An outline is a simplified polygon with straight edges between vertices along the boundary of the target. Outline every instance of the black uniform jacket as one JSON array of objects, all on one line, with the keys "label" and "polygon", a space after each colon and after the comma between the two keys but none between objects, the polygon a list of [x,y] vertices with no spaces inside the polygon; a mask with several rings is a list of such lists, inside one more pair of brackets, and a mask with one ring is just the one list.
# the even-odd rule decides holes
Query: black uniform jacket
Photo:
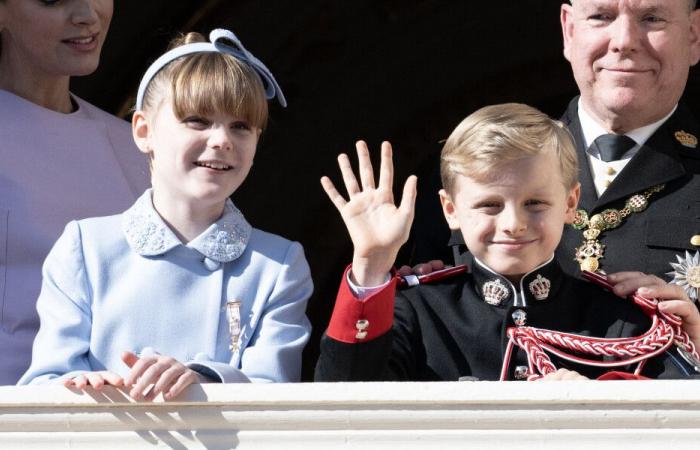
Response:
[{"label": "black uniform jacket", "polygon": [[[700,144],[695,147],[684,145],[675,134],[684,132],[698,138],[700,133],[697,120],[682,103],[667,121],[653,134],[598,199],[583,142],[583,136],[578,116],[578,98],[574,98],[562,119],[575,139],[580,167],[581,196],[578,208],[586,210],[591,215],[608,208],[622,209],[629,197],[661,183],[667,185],[663,191],[652,196],[648,208],[640,213],[634,213],[626,218],[620,227],[603,232],[599,240],[605,247],[604,258],[600,260],[601,269],[609,273],[620,271],[640,271],[668,279],[664,274],[672,270],[669,262],[677,262],[676,255],[684,255],[686,250],[695,251],[700,249],[690,243],[693,235],[700,235]],[[556,255],[565,271],[573,274],[578,273],[578,265],[574,260],[575,250],[583,241],[582,233],[567,225]]]},{"label": "black uniform jacket", "polygon": [[[593,336],[613,338],[641,335],[649,329],[650,321],[632,301],[620,298],[588,282],[564,274],[557,262],[553,261],[525,276],[519,286],[514,286],[505,279],[476,263],[471,273],[464,273],[432,283],[396,291],[393,324],[389,331],[367,342],[345,343],[324,335],[321,344],[321,355],[316,367],[315,380],[320,381],[379,381],[386,380],[441,381],[457,380],[463,377],[474,377],[481,380],[498,380],[507,343],[506,327],[513,326],[512,314],[516,309],[525,310],[527,317],[526,325]],[[648,362],[642,374],[652,378],[682,378],[691,373],[678,355],[674,346],[670,351]],[[509,295],[497,306],[486,303],[482,294],[485,284],[498,279],[508,289]],[[546,299],[536,301],[528,286],[539,274],[552,283]],[[599,377],[605,370],[552,359],[557,368],[569,368],[590,377]],[[525,353],[517,348],[510,365],[510,380],[517,365],[526,365]],[[617,370],[632,371],[629,366]],[[352,317],[346,324],[356,323]]]}]

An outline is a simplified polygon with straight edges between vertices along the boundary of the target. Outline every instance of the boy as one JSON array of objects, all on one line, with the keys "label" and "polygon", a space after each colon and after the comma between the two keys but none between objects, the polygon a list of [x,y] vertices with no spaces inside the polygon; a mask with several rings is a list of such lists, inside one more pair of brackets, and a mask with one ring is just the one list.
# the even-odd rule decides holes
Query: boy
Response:
[{"label": "boy", "polygon": [[[417,179],[412,175],[406,182],[400,207],[396,208],[393,202],[391,148],[383,143],[379,185],[376,189],[366,144],[357,143],[361,189],[345,154],[339,157],[339,165],[351,200],[345,201],[327,177],[322,178],[323,187],[343,217],[354,245],[353,263],[342,281],[331,321],[321,345],[321,354],[316,370],[316,381],[383,380],[534,379],[539,377],[524,351],[508,347],[508,329],[528,326],[583,335],[610,338],[640,336],[649,330],[650,321],[637,306],[591,283],[565,276],[553,256],[565,224],[574,220],[580,189],[577,179],[578,164],[570,136],[561,125],[531,107],[514,103],[483,108],[466,118],[449,136],[441,155],[441,175],[444,189],[439,192],[442,209],[451,229],[460,229],[473,256],[468,268],[455,268],[433,277],[434,282],[396,292],[397,278],[388,276],[397,253],[407,237],[412,219]],[[681,315],[691,339],[698,343],[700,315],[683,292],[641,277],[630,281],[646,285],[647,293],[669,300],[659,309]],[[646,362],[640,375],[655,378],[684,377],[696,372],[672,346],[668,351]],[[551,356],[555,367],[561,368],[544,376],[549,379],[574,379],[600,376],[608,370],[575,363]]]}]

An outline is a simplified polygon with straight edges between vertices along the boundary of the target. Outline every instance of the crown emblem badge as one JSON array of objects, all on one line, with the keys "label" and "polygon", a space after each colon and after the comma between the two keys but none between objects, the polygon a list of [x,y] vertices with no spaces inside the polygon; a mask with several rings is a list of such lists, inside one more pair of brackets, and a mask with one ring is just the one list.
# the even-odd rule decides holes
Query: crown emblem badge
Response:
[{"label": "crown emblem badge", "polygon": [[692,148],[696,148],[698,144],[698,138],[692,134],[681,130],[675,133],[674,135],[678,142],[687,147]]},{"label": "crown emblem badge", "polygon": [[534,280],[530,282],[528,286],[531,293],[536,300],[543,300],[547,299],[550,291],[551,285],[551,281],[539,274]]},{"label": "crown emblem badge", "polygon": [[486,282],[482,287],[482,293],[485,301],[489,304],[495,306],[499,306],[509,295],[509,291],[505,285],[498,279]]}]

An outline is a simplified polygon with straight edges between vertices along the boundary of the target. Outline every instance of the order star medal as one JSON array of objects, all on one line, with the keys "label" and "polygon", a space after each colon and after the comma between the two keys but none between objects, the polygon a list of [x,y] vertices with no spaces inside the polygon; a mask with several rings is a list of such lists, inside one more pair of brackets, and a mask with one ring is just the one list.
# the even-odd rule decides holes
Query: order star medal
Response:
[{"label": "order star medal", "polygon": [[687,250],[684,258],[676,254],[677,263],[670,262],[670,266],[675,270],[666,274],[673,277],[671,283],[679,285],[686,291],[691,300],[697,302],[700,295],[700,252],[696,252],[693,256]]},{"label": "order star medal", "polygon": [[234,353],[239,350],[239,340],[241,328],[240,313],[240,306],[241,302],[238,300],[229,300],[226,304],[226,312],[229,325],[229,331],[231,343],[230,342],[229,349]]}]

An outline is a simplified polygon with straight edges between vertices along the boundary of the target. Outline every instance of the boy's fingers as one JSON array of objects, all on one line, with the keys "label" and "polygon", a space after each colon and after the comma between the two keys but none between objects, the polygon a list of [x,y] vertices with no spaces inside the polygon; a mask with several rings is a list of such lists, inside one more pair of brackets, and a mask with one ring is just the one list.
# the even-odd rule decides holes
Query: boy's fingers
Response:
[{"label": "boy's fingers", "polygon": [[337,190],[332,182],[328,177],[325,176],[321,178],[321,183],[324,190],[331,201],[340,212],[347,202]]},{"label": "boy's fingers", "polygon": [[392,155],[392,147],[390,143],[384,140],[381,147],[381,158],[379,180],[379,188],[392,192],[393,186],[393,172],[394,174]]},{"label": "boy's fingers", "polygon": [[579,374],[578,372],[565,369],[559,369],[554,372],[547,375],[540,379],[542,381],[560,381],[583,380],[588,380],[585,376]]},{"label": "boy's fingers", "polygon": [[357,155],[358,157],[359,172],[363,190],[366,189],[374,189],[375,185],[373,169],[369,154],[369,151],[365,142],[360,140],[356,144]]},{"label": "boy's fingers", "polygon": [[345,154],[340,154],[338,157],[338,163],[347,192],[350,197],[355,195],[360,192],[360,188],[358,184],[357,180],[353,172],[348,156]]},{"label": "boy's fingers", "polygon": [[417,193],[417,177],[414,175],[409,176],[404,185],[403,192],[399,209],[405,214],[409,215],[412,220]]}]

